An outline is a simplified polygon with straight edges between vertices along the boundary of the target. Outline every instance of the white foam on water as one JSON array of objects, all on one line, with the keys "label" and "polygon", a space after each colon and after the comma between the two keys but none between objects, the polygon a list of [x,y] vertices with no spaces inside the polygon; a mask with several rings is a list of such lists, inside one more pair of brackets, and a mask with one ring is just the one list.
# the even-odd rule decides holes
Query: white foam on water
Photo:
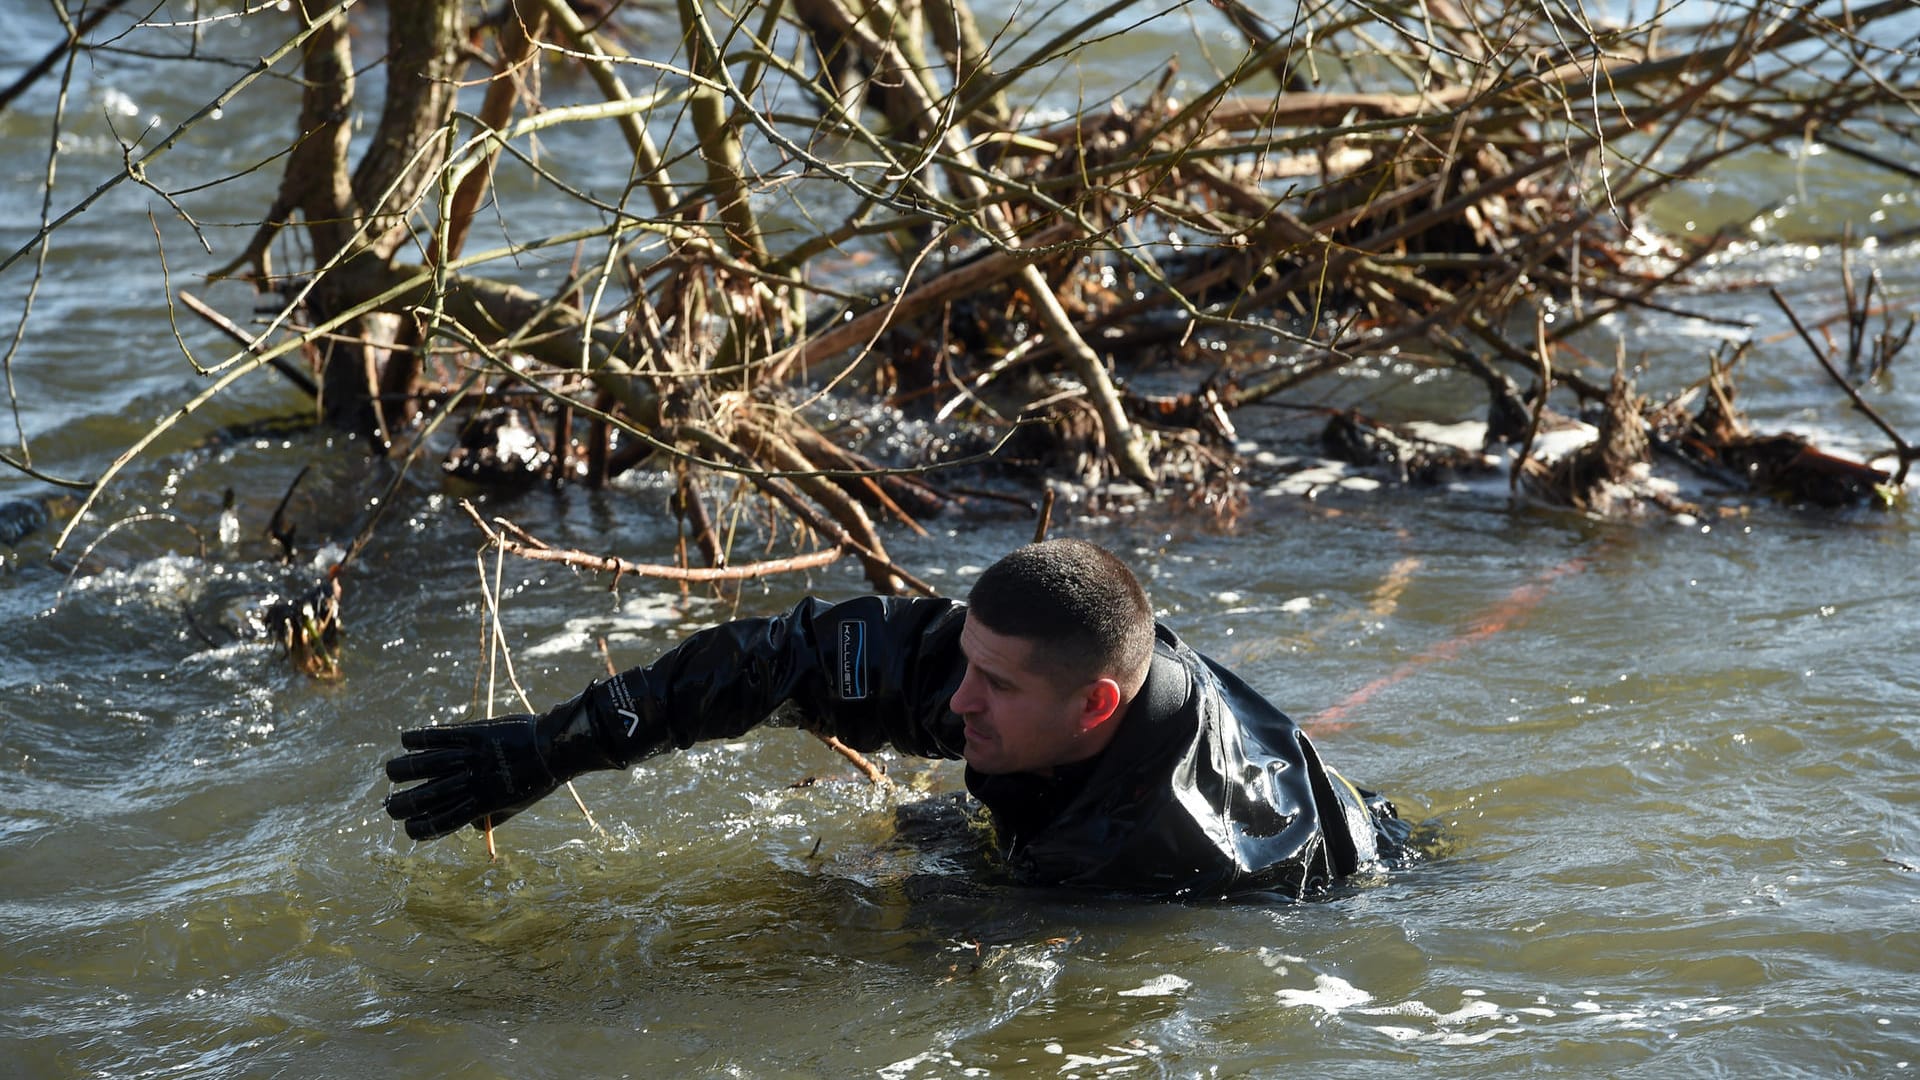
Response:
[{"label": "white foam on water", "polygon": [[1141,986],[1116,992],[1119,997],[1152,997],[1171,996],[1187,989],[1192,985],[1189,980],[1173,974],[1161,974],[1147,980]]},{"label": "white foam on water", "polygon": [[115,87],[107,87],[100,92],[100,102],[102,110],[108,113],[123,117],[133,117],[139,115],[141,107],[129,94]]},{"label": "white foam on water", "polygon": [[1446,1026],[1462,1024],[1477,1020],[1501,1015],[1502,1010],[1492,1002],[1476,997],[1465,999],[1460,1007],[1450,1012],[1442,1013],[1418,1000],[1411,1000],[1393,1005],[1359,1008],[1352,1010],[1357,1014],[1379,1016],[1407,1016],[1427,1020],[1435,1024]]},{"label": "white foam on water", "polygon": [[[1487,990],[1461,989],[1459,1006],[1444,1012],[1417,998],[1375,1004],[1374,995],[1337,976],[1317,973],[1312,989],[1283,988],[1275,996],[1283,1006],[1316,1008],[1332,1016],[1340,1016],[1400,1042],[1417,1042],[1451,1046],[1478,1044],[1505,1035],[1519,1035],[1557,1023],[1623,1029],[1673,1029],[1686,1024],[1723,1022],[1762,1014],[1761,1008],[1735,1005],[1714,997],[1647,1002],[1602,1003],[1593,992],[1558,1007],[1541,996],[1528,1005],[1507,1007],[1492,999]],[[1287,970],[1274,961],[1266,963],[1283,975]]]},{"label": "white foam on water", "polygon": [[1565,428],[1538,432],[1531,449],[1532,455],[1544,462],[1552,462],[1595,441],[1598,437],[1598,429],[1581,421]]},{"label": "white foam on water", "polygon": [[1399,1042],[1430,1042],[1442,1045],[1472,1045],[1485,1042],[1501,1034],[1519,1032],[1518,1028],[1493,1029],[1472,1033],[1452,1031],[1429,1031],[1413,1028],[1390,1025],[1376,1025],[1374,1029]]},{"label": "white foam on water", "polygon": [[[1101,1075],[1118,1075],[1134,1071],[1138,1068],[1139,1060],[1158,1051],[1158,1047],[1148,1045],[1139,1047],[1125,1046],[1108,1046],[1106,1054],[1067,1054],[1059,1067],[1060,1071],[1095,1068],[1102,1069]],[[1103,1068],[1107,1066],[1125,1066],[1121,1068]]]},{"label": "white foam on water", "polygon": [[958,1068],[962,1064],[952,1053],[944,1051],[928,1051],[889,1064],[876,1070],[878,1076],[892,1080],[899,1080],[914,1075],[922,1065],[938,1065]]},{"label": "white foam on water", "polygon": [[612,640],[636,635],[643,631],[679,624],[689,616],[689,604],[701,603],[672,593],[644,593],[625,597],[618,614],[611,617],[600,615],[569,618],[547,638],[519,650],[519,655],[530,658],[568,655],[597,649],[597,641],[603,637]]},{"label": "white foam on water", "polygon": [[1480,451],[1485,443],[1487,424],[1483,421],[1465,421],[1453,423],[1441,423],[1426,421],[1413,421],[1403,425],[1408,433],[1422,439],[1466,451]]},{"label": "white foam on water", "polygon": [[1285,496],[1307,496],[1323,488],[1341,485],[1351,474],[1347,466],[1338,462],[1322,462],[1280,478],[1262,493],[1268,497]]},{"label": "white foam on water", "polygon": [[1518,1016],[1507,1012],[1495,1003],[1486,999],[1484,990],[1463,990],[1461,1006],[1451,1011],[1442,1012],[1417,999],[1381,1006],[1355,1008],[1351,1011],[1358,1016],[1408,1018],[1425,1022],[1423,1027],[1406,1024],[1366,1024],[1371,1028],[1399,1042],[1426,1042],[1450,1046],[1478,1044],[1502,1035],[1521,1033],[1524,1029],[1517,1024]]},{"label": "white foam on water", "polygon": [[1284,1006],[1318,1008],[1329,1014],[1337,1014],[1345,1009],[1372,1001],[1373,995],[1336,976],[1318,973],[1313,989],[1284,988],[1275,992],[1276,999]]}]

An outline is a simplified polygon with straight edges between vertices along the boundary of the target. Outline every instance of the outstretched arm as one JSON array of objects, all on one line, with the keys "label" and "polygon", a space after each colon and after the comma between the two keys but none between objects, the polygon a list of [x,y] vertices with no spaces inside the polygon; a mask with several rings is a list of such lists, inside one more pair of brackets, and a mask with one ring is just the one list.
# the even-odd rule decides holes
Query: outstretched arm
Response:
[{"label": "outstretched arm", "polygon": [[864,751],[889,742],[906,754],[958,757],[961,737],[947,714],[947,700],[961,669],[957,644],[963,609],[949,601],[865,597],[835,605],[809,598],[780,616],[735,621],[703,630],[650,664],[590,685],[581,695],[537,716],[523,714],[402,732],[404,754],[387,762],[387,775],[397,783],[424,782],[388,796],[385,807],[415,839],[432,839],[455,831],[464,824],[500,823],[584,771],[620,768],[667,750],[744,733],[791,701],[810,725]]}]

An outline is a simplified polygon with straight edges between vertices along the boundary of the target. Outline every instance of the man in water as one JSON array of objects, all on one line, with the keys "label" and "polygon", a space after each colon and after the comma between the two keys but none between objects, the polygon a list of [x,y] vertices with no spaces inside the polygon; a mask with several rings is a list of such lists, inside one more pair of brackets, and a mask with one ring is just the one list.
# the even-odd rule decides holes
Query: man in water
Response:
[{"label": "man in water", "polygon": [[781,616],[734,621],[699,632],[652,663],[590,685],[581,695],[544,713],[404,731],[405,754],[386,763],[390,780],[425,783],[390,794],[385,807],[417,841],[500,823],[586,770],[614,769],[704,740],[736,737],[789,706],[801,724],[866,752],[887,744],[908,755],[966,760],[966,788],[990,811],[1009,869],[1022,882],[1166,896],[1201,897],[1264,889],[1300,899],[1399,851],[1407,832],[1390,805],[1325,767],[1298,725],[1230,673],[1154,623],[1146,594],[1129,568],[1111,553],[1085,541],[1061,539],[1021,547],[987,569],[965,602],[867,596],[834,605],[811,597]]}]

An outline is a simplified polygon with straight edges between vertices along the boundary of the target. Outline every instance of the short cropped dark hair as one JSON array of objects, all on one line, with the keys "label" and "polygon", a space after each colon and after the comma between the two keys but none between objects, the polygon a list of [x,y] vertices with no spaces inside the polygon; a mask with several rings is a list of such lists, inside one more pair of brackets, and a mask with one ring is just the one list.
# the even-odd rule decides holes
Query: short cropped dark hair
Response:
[{"label": "short cropped dark hair", "polygon": [[1112,675],[1130,696],[1143,683],[1154,643],[1153,615],[1147,595],[1130,568],[1111,552],[1081,539],[1054,539],[1021,547],[1000,559],[982,574],[970,591],[968,616],[994,632],[1034,642],[1036,661],[1082,682]]}]

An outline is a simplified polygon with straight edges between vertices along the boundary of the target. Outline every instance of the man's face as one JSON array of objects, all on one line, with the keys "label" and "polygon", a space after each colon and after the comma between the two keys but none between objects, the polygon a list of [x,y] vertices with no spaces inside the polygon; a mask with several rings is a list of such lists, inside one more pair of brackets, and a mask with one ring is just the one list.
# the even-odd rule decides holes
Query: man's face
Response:
[{"label": "man's face", "polygon": [[1084,724],[1086,687],[1061,687],[1035,667],[1033,642],[995,632],[969,618],[963,626],[960,643],[968,664],[962,681],[950,700],[950,707],[965,723],[965,761],[981,773],[1048,772],[1052,767],[1090,757],[1104,742],[1087,738]]}]

